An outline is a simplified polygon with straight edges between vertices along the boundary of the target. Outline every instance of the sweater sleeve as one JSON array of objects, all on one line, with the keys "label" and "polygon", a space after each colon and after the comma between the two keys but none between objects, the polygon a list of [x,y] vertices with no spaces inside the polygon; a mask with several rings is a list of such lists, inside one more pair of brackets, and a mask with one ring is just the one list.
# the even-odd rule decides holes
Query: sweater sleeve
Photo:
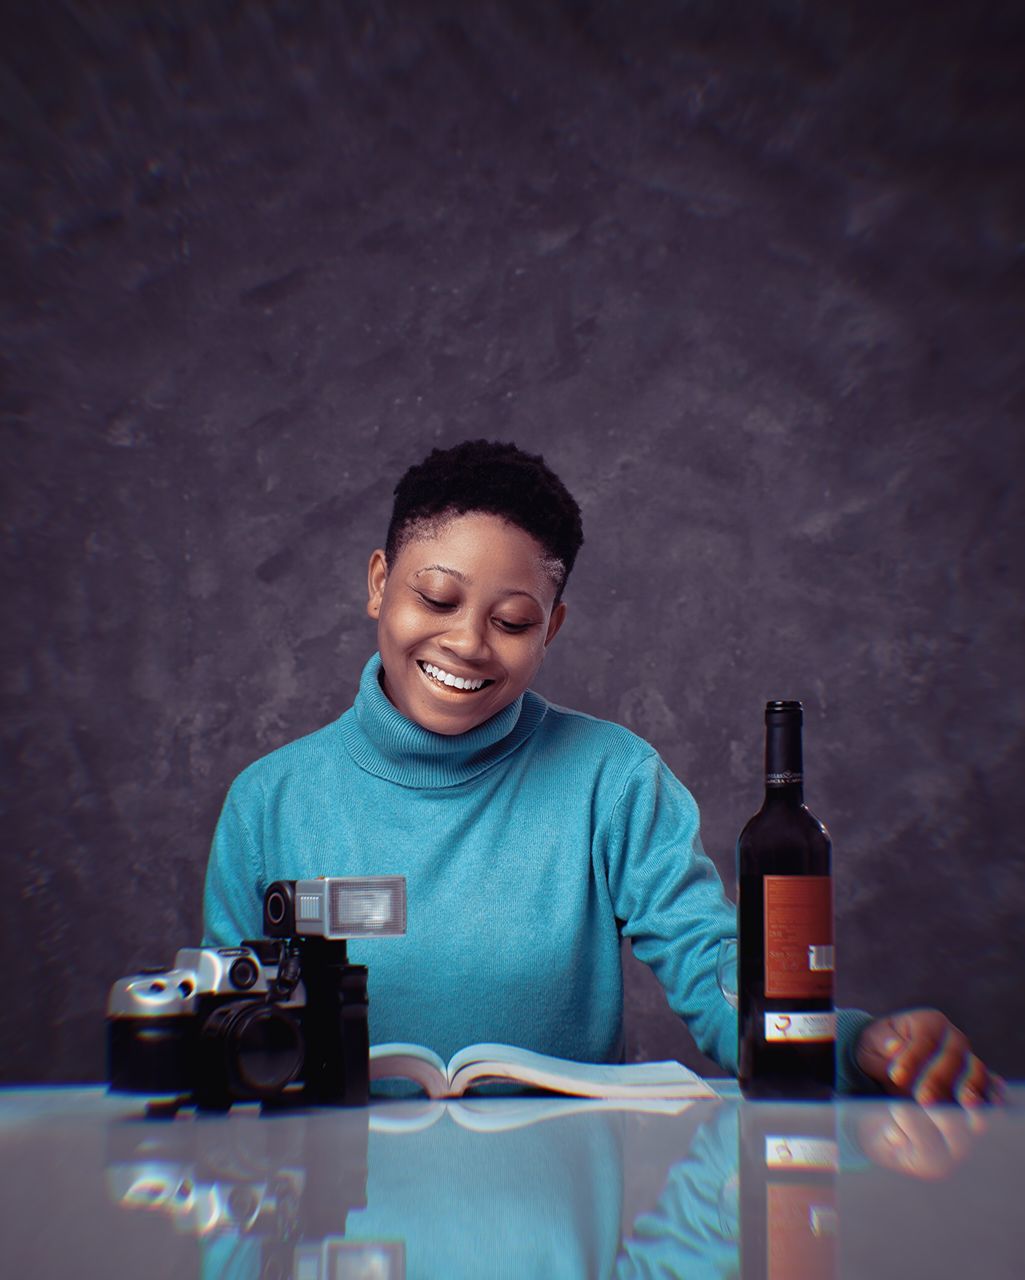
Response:
[{"label": "sweater sleeve", "polygon": [[235,946],[244,939],[260,937],[262,933],[262,898],[265,876],[262,857],[252,833],[253,828],[260,829],[259,810],[253,811],[258,800],[240,777],[230,789],[215,830],[207,869],[204,896],[204,945]]},{"label": "sweater sleeve", "polygon": [[652,969],[666,993],[670,1006],[685,1020],[700,1049],[731,1073],[737,1070],[737,1016],[721,992],[716,971],[721,947],[736,936],[736,912],[725,896],[719,874],[701,847],[698,810],[693,797],[653,751],[633,768],[612,811],[603,840],[612,905],[637,956]]},{"label": "sweater sleeve", "polygon": [[[717,974],[720,950],[736,942],[737,931],[736,907],[726,898],[719,874],[701,846],[697,802],[654,752],[632,769],[613,811],[606,834],[607,873],[614,909],[637,956],[651,968],[665,990],[670,1007],[685,1020],[699,1048],[732,1074],[738,1069],[737,1015],[722,993]],[[876,1086],[863,1075],[853,1059],[857,1039],[872,1016],[858,1009],[837,1009],[837,1086],[841,1093],[879,1092]]]}]

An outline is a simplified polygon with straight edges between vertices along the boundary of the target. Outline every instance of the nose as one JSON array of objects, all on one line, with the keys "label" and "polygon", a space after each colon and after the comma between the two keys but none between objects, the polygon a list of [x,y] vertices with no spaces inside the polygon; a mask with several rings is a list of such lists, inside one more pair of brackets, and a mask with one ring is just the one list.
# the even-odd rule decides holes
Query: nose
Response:
[{"label": "nose", "polygon": [[468,611],[451,619],[451,624],[443,636],[439,638],[442,647],[465,662],[479,662],[489,657],[490,651],[487,639],[487,619]]}]

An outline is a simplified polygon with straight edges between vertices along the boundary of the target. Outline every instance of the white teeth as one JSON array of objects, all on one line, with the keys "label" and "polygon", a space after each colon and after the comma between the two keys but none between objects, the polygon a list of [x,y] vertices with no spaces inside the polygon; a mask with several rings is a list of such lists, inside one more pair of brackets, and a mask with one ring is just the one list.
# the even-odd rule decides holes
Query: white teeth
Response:
[{"label": "white teeth", "polygon": [[422,669],[435,680],[448,686],[467,691],[477,691],[485,685],[486,681],[482,679],[478,680],[471,680],[456,676],[427,662],[422,664]]}]

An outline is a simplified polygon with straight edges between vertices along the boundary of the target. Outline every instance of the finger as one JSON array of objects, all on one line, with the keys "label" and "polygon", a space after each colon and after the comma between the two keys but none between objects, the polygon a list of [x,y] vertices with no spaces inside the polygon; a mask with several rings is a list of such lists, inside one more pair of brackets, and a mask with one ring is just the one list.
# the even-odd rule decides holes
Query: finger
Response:
[{"label": "finger", "polygon": [[934,1054],[942,1043],[947,1023],[945,1017],[936,1022],[924,1011],[913,1010],[894,1016],[890,1019],[890,1033],[883,1046],[888,1062],[886,1072],[887,1086],[891,1091],[902,1094],[910,1093],[924,1065]]},{"label": "finger", "polygon": [[856,1052],[856,1062],[859,1067],[868,1077],[881,1084],[891,1092],[897,1091],[889,1077],[889,1070],[904,1042],[903,1038],[894,1030],[891,1019],[877,1021],[865,1029],[857,1043]]},{"label": "finger", "polygon": [[[883,1106],[874,1106],[860,1111],[857,1115],[857,1126],[859,1143],[864,1153],[877,1165],[900,1172],[904,1169],[906,1154],[912,1145],[905,1129],[901,1123],[898,1110],[902,1104],[890,1103]],[[903,1104],[909,1110],[911,1104]]]},{"label": "finger", "polygon": [[986,1100],[991,1103],[1002,1106],[1007,1104],[1008,1099],[1006,1082],[1002,1077],[990,1072],[986,1096]]},{"label": "finger", "polygon": [[[915,1024],[914,1019],[908,1015],[892,1015],[874,1020],[863,1032],[857,1044],[856,1060],[862,1071],[891,1094],[901,1095],[905,1093],[902,1075],[902,1056],[918,1036],[919,1054],[931,1055],[941,1036],[935,1032],[922,1043],[923,1027]],[[916,1069],[912,1058],[911,1069]]]},{"label": "finger", "polygon": [[985,1131],[986,1125],[982,1115],[977,1111],[956,1106],[940,1106],[927,1109],[921,1109],[920,1113],[928,1117],[941,1135],[948,1149],[952,1165],[959,1163],[966,1155],[980,1133]]},{"label": "finger", "polygon": [[967,1039],[958,1029],[947,1023],[938,1039],[935,1034],[921,1034],[909,1041],[891,1064],[889,1075],[893,1083],[904,1092],[912,1095],[923,1105],[952,1098],[954,1084],[962,1072],[970,1052]]},{"label": "finger", "polygon": [[889,1105],[885,1123],[872,1133],[868,1153],[878,1164],[909,1176],[925,1179],[945,1177],[960,1157],[964,1145],[956,1141],[957,1135],[953,1134],[953,1146],[945,1131],[935,1122],[936,1111],[928,1111],[909,1103]]},{"label": "finger", "polygon": [[966,1066],[956,1086],[956,1098],[966,1108],[978,1107],[986,1101],[990,1087],[989,1074],[983,1063],[975,1054],[970,1054]]},{"label": "finger", "polygon": [[1002,1107],[1007,1105],[1007,1083],[1003,1076],[988,1070],[985,1074],[985,1088],[983,1092],[983,1102],[990,1102],[994,1106]]},{"label": "finger", "polygon": [[904,1172],[920,1177],[931,1177],[942,1176],[949,1168],[949,1148],[943,1136],[927,1113],[919,1108],[904,1105],[894,1117],[894,1123],[899,1128],[902,1141],[900,1148],[900,1166]]},{"label": "finger", "polygon": [[924,1065],[914,1086],[914,1095],[922,1105],[954,1100],[956,1083],[964,1071],[971,1054],[969,1043],[966,1036],[956,1028],[949,1025],[942,1042],[936,1052]]}]

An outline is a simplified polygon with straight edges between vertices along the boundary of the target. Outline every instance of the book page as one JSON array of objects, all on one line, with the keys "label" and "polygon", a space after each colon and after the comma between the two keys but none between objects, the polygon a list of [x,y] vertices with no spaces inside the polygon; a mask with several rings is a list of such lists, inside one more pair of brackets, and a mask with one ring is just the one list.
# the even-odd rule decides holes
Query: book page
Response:
[{"label": "book page", "polygon": [[467,1047],[454,1055],[449,1065],[452,1095],[459,1095],[474,1084],[487,1080],[512,1080],[531,1086],[580,1096],[603,1097],[715,1097],[715,1091],[707,1082],[677,1062],[622,1064],[595,1064],[570,1061],[507,1045],[482,1044]]},{"label": "book page", "polygon": [[420,1085],[431,1098],[443,1098],[449,1095],[448,1076],[445,1064],[439,1056],[427,1047],[404,1043],[385,1043],[370,1048],[369,1077],[371,1081],[392,1078],[408,1079]]}]

